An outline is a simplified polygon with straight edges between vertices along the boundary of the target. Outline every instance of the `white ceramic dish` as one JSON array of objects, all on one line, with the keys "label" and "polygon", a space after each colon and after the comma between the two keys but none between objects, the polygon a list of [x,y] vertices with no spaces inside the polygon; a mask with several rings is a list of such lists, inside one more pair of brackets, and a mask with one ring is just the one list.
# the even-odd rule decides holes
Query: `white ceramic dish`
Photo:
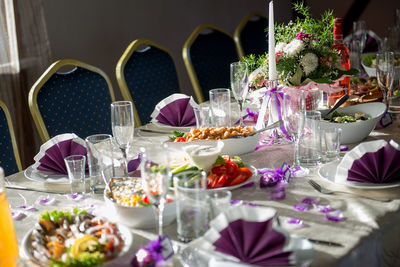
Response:
[{"label": "white ceramic dish", "polygon": [[198,140],[190,142],[172,142],[168,141],[168,147],[173,149],[183,151],[186,146],[193,145],[198,145],[205,146],[203,145],[213,146],[217,146],[217,141],[221,141],[225,144],[220,154],[234,156],[252,152],[254,151],[258,143],[261,133],[255,135],[243,138],[237,138],[217,140]]},{"label": "white ceramic dish", "polygon": [[[336,110],[340,113],[345,113],[353,115],[357,112],[363,112],[371,117],[371,119],[364,121],[349,123],[336,123],[325,121],[321,121],[321,130],[333,128],[342,128],[342,135],[341,144],[347,144],[356,143],[361,141],[369,135],[381,118],[384,113],[386,109],[386,105],[382,103],[376,102],[368,103],[345,107]],[[328,110],[321,111],[322,116],[328,112]]]},{"label": "white ceramic dish", "polygon": [[[341,162],[338,160],[323,165],[319,168],[318,173],[321,178],[325,179],[330,182],[335,183],[336,170],[338,165]],[[389,188],[398,187],[400,186],[400,182],[396,183],[377,184],[371,183],[363,183],[347,181],[343,184],[349,187],[364,189],[385,189]]]},{"label": "white ceramic dish", "polygon": [[[133,236],[129,228],[118,223],[118,228],[124,241],[124,245],[121,251],[117,257],[109,261],[102,263],[101,267],[124,266],[130,262],[132,258],[133,252]],[[30,237],[33,230],[34,229],[30,229],[23,238],[22,243],[22,247],[21,249],[23,257],[31,260],[36,263],[38,263],[36,259],[33,257]]]},{"label": "white ceramic dish", "polygon": [[[119,205],[111,200],[107,195],[105,190],[104,197],[108,214],[111,213],[118,222],[132,228],[147,229],[156,228],[155,214],[154,210],[152,206],[142,207],[126,207]],[[175,220],[176,216],[176,203],[177,202],[173,201],[165,204],[163,216],[163,225],[165,226],[171,224]]]},{"label": "white ceramic dish", "polygon": [[152,128],[159,128],[161,130],[168,131],[172,131],[189,132],[191,128],[195,128],[197,126],[195,125],[187,127],[179,127],[173,126],[162,124],[158,122],[153,122],[150,124],[153,124],[153,126],[156,126]]},{"label": "white ceramic dish", "polygon": [[33,165],[32,165],[25,169],[24,173],[25,177],[31,180],[39,182],[50,183],[65,184],[69,184],[69,180],[67,175],[63,175],[51,173],[49,172],[40,171],[33,168]]}]

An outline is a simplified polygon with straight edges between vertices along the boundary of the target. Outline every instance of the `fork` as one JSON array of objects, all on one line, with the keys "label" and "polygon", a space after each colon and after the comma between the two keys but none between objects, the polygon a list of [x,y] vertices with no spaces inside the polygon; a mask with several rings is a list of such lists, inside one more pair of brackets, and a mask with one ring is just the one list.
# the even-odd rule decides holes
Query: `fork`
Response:
[{"label": "fork", "polygon": [[[308,182],[314,189],[323,194],[333,194],[337,193],[354,194],[350,192],[340,191],[335,191],[327,189],[323,187],[312,179],[309,179]],[[355,195],[355,196],[367,199],[384,202],[390,202],[391,200],[392,199],[380,198],[375,198],[359,195]]]}]

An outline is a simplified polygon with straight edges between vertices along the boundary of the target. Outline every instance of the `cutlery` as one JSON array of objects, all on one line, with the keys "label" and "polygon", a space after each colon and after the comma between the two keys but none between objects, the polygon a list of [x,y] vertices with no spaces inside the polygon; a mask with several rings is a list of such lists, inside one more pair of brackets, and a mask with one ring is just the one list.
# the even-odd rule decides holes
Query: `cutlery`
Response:
[{"label": "cutlery", "polygon": [[168,134],[169,135],[173,133],[171,132],[163,131],[155,130],[145,129],[139,128],[139,131],[147,132],[152,133],[164,134]]},{"label": "cutlery", "polygon": [[328,241],[319,240],[307,238],[308,240],[309,241],[313,243],[323,245],[335,247],[343,247],[345,246],[339,243]]},{"label": "cutlery", "polygon": [[335,111],[338,108],[345,102],[349,99],[349,95],[345,94],[347,95],[342,96],[338,101],[324,116],[324,118],[328,118],[328,115]]},{"label": "cutlery", "polygon": [[32,188],[29,188],[20,186],[10,185],[6,185],[6,188],[9,189],[21,190],[28,191],[32,191],[45,193],[56,194],[63,194],[63,192],[59,192],[48,190]]},{"label": "cutlery", "polygon": [[341,193],[350,194],[359,197],[372,200],[384,202],[390,202],[391,200],[392,199],[381,198],[377,198],[369,197],[351,193],[352,192],[338,191],[335,190],[335,191],[327,189],[323,187],[312,179],[309,179],[308,182],[311,186],[319,192],[323,194],[332,194]]},{"label": "cutlery", "polygon": [[226,139],[233,139],[244,138],[250,136],[252,136],[264,131],[275,128],[280,127],[283,123],[283,121],[281,120],[278,121],[266,127],[251,133],[246,136],[242,135],[235,135],[228,138]]}]

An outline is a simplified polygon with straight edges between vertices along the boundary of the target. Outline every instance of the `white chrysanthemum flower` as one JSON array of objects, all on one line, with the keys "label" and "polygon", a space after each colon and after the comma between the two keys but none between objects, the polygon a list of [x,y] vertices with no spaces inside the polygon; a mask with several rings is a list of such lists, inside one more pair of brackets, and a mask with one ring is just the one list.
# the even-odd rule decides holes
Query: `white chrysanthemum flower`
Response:
[{"label": "white chrysanthemum flower", "polygon": [[279,42],[276,46],[275,48],[275,52],[283,52],[285,47],[286,47],[287,44],[283,42]]},{"label": "white chrysanthemum flower", "polygon": [[287,54],[287,55],[291,57],[296,55],[301,51],[304,49],[305,45],[303,41],[296,39],[294,39],[284,47],[283,52]]},{"label": "white chrysanthemum flower", "polygon": [[306,75],[308,75],[317,68],[318,64],[318,58],[315,54],[311,53],[307,53],[301,58],[300,63]]}]

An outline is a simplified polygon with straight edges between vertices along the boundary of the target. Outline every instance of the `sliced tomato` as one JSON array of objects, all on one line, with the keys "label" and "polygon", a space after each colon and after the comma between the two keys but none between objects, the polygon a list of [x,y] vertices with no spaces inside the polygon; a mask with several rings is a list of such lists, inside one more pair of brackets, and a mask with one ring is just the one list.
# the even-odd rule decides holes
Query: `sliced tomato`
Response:
[{"label": "sliced tomato", "polygon": [[234,162],[228,161],[230,162],[226,162],[225,165],[226,173],[229,175],[231,175],[236,172],[237,168],[238,168],[237,164],[234,163]]},{"label": "sliced tomato", "polygon": [[232,186],[237,185],[243,183],[247,180],[248,180],[249,177],[244,176],[246,175],[240,174],[234,178],[233,179],[230,183],[229,186]]},{"label": "sliced tomato", "polygon": [[216,166],[212,168],[211,173],[215,174],[219,176],[225,173],[226,173],[226,169],[225,165],[218,165],[220,166]]},{"label": "sliced tomato", "polygon": [[214,187],[212,188],[216,188],[223,187],[228,180],[228,179],[227,175],[221,175],[218,180]]},{"label": "sliced tomato", "polygon": [[144,204],[150,204],[150,203],[149,199],[147,195],[145,195],[142,201]]},{"label": "sliced tomato", "polygon": [[183,137],[179,137],[175,138],[174,142],[186,142],[186,139]]},{"label": "sliced tomato", "polygon": [[248,178],[252,176],[253,175],[252,171],[248,168],[242,167],[244,168],[239,168],[239,170],[240,174],[241,174]]}]

